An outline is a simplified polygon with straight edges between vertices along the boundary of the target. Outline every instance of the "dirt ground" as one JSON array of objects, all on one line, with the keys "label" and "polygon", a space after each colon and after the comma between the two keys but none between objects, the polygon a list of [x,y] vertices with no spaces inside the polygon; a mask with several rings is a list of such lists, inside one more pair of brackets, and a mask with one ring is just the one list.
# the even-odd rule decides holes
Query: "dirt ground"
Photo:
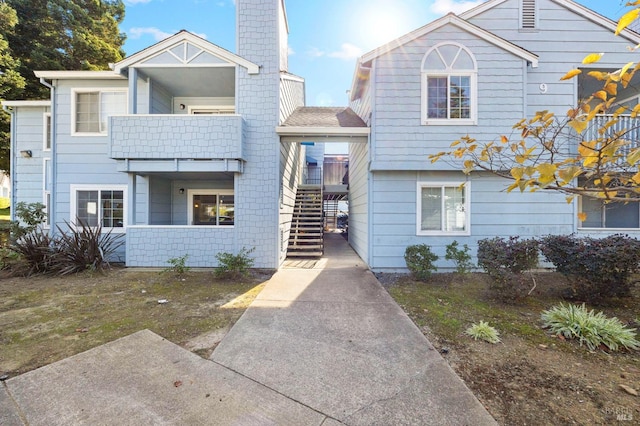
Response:
[{"label": "dirt ground", "polygon": [[[387,289],[501,425],[585,425],[640,424],[640,398],[632,393],[640,390],[640,352],[609,352],[599,350],[592,352],[572,341],[566,341],[548,333],[543,328],[539,313],[562,301],[563,277],[552,273],[537,275],[538,286],[528,301],[515,305],[509,305],[493,300],[488,292],[484,274],[472,274],[464,277],[453,274],[435,274],[429,283],[417,283],[404,276],[378,276]],[[638,328],[640,315],[639,292],[637,286],[632,297],[595,308],[619,319],[633,328]],[[501,332],[502,342],[494,345],[472,339],[463,333],[466,328],[479,320],[487,321]]]},{"label": "dirt ground", "polygon": [[125,270],[115,268],[107,274],[82,274],[65,277],[45,277],[13,278],[0,275],[0,375],[14,376],[57,361],[143,329],[149,329],[167,339],[205,357],[209,355],[263,287],[270,274],[257,272],[250,278],[238,280],[221,280],[214,277],[211,271],[191,271],[181,276],[169,272]]}]

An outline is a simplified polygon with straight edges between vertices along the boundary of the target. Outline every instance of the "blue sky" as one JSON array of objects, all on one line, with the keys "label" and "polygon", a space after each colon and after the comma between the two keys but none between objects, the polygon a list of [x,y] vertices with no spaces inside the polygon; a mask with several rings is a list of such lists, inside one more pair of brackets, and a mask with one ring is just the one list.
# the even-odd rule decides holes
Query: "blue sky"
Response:
[{"label": "blue sky", "polygon": [[[450,11],[459,12],[484,1],[454,0],[285,0],[290,30],[289,39],[290,50],[289,71],[305,78],[307,95],[306,104],[318,106],[346,105],[355,63],[357,57],[389,41],[426,24]],[[125,0],[126,10],[125,19],[120,29],[128,35],[124,48],[128,56],[183,29],[193,32],[226,49],[235,52],[235,0]],[[577,0],[582,4],[616,21],[623,12],[625,0]]]}]

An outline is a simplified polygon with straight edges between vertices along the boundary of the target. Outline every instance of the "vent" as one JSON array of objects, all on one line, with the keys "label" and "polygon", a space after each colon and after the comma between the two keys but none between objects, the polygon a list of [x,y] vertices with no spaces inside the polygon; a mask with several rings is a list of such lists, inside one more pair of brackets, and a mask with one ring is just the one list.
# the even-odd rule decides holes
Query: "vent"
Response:
[{"label": "vent", "polygon": [[536,29],[536,0],[522,0],[522,29]]}]

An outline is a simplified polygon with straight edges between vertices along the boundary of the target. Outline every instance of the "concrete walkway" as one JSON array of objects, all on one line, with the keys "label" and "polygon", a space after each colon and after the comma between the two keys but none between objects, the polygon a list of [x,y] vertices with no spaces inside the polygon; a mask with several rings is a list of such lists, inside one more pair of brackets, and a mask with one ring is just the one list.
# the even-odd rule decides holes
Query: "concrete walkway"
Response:
[{"label": "concrete walkway", "polygon": [[305,425],[411,425],[494,425],[492,418],[338,234],[327,234],[326,239],[326,256],[317,262],[304,265],[306,269],[283,268],[275,274],[253,303],[218,346],[209,360],[202,359],[148,331],[142,331],[86,352],[6,381],[0,392],[0,424],[5,425],[205,425],[253,425],[276,424]]}]

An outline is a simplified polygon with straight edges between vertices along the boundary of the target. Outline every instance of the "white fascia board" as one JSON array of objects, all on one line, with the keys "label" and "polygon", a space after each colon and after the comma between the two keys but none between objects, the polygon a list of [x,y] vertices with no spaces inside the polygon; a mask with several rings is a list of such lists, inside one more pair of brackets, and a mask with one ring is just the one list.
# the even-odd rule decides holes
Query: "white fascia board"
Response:
[{"label": "white fascia board", "polygon": [[34,71],[35,77],[54,80],[75,79],[126,79],[126,78],[112,71]]},{"label": "white fascia board", "polygon": [[302,77],[298,76],[294,74],[291,74],[287,72],[281,72],[280,75],[281,79],[294,81],[302,83],[306,82],[304,81],[306,80]]},{"label": "white fascia board", "polygon": [[332,127],[306,127],[284,126],[279,126],[275,128],[277,134],[283,136],[321,136],[325,135],[334,136],[358,136],[367,135],[371,132],[369,127],[346,127],[342,128]]},{"label": "white fascia board", "polygon": [[463,19],[469,19],[478,15],[507,1],[508,0],[489,0],[473,8],[459,14],[458,16]]},{"label": "white fascia board", "polygon": [[0,103],[5,107],[49,107],[52,103],[48,100],[4,100]]},{"label": "white fascia board", "polygon": [[538,67],[538,56],[494,34],[468,22],[452,14],[449,14],[378,48],[364,55],[359,62],[366,63],[411,41],[428,34],[448,24],[454,25],[463,30],[470,33],[511,53],[531,63],[533,68]]},{"label": "white fascia board", "polygon": [[231,63],[239,65],[247,69],[249,74],[259,74],[259,66],[235,54],[189,32],[182,31],[143,50],[138,52],[115,64],[114,65],[114,72],[121,73],[123,69],[132,66],[136,66],[138,62],[146,60],[161,53],[166,50],[182,42],[188,42],[198,47],[204,51],[212,54]]}]

